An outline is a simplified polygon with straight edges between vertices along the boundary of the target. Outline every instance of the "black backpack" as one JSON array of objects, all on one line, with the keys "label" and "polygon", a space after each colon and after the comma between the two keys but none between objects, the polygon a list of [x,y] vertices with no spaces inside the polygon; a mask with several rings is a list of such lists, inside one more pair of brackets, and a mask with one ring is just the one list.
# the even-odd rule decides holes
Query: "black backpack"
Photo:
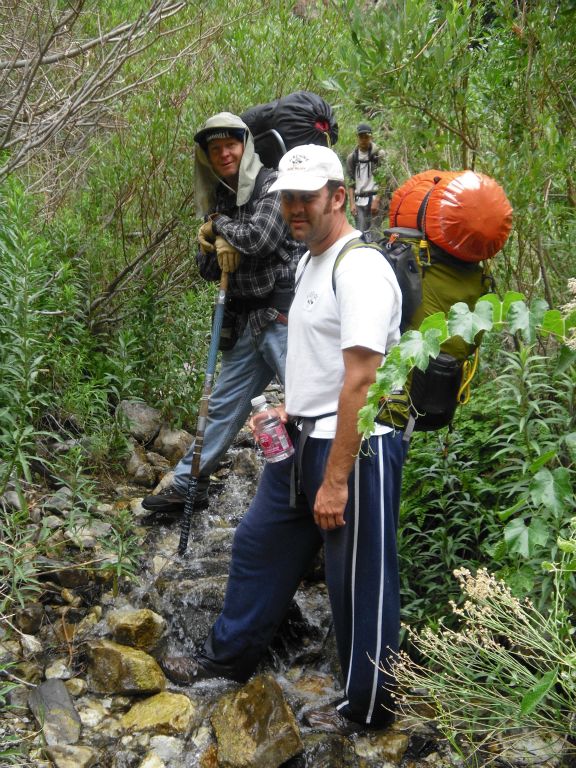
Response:
[{"label": "black backpack", "polygon": [[277,168],[280,159],[289,150],[296,146],[307,144],[317,144],[330,147],[338,141],[338,126],[331,106],[321,97],[309,91],[297,91],[274,101],[252,107],[240,115],[252,133],[256,150],[263,164],[270,168]]}]

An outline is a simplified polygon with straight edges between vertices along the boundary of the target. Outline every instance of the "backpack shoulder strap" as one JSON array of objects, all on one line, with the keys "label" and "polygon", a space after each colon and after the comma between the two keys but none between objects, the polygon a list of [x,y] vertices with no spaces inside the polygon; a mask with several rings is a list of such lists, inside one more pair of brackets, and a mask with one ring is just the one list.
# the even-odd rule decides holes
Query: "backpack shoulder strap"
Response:
[{"label": "backpack shoulder strap", "polygon": [[338,254],[334,263],[332,274],[332,285],[334,292],[336,291],[335,276],[335,272],[337,268],[346,254],[351,251],[360,248],[370,248],[377,251],[384,256],[384,252],[379,245],[366,239],[364,232],[361,236],[353,238],[344,245]]},{"label": "backpack shoulder strap", "polygon": [[251,199],[256,200],[260,198],[263,188],[269,179],[271,175],[276,172],[272,169],[261,167],[256,177]]}]

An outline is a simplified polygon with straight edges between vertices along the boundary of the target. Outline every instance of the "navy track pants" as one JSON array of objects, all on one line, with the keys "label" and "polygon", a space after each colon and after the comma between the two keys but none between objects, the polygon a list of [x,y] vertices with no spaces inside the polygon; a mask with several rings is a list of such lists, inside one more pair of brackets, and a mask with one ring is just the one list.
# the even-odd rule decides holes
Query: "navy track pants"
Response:
[{"label": "navy track pants", "polygon": [[345,697],[338,707],[343,715],[357,722],[378,727],[389,720],[388,708],[392,708],[389,689],[393,681],[388,671],[391,652],[397,651],[399,632],[399,584],[396,540],[402,468],[406,452],[401,433],[391,433],[364,441],[349,481],[349,499],[345,514],[346,526],[327,532],[321,531],[314,522],[312,510],[332,441],[309,437],[304,448],[302,464],[302,491],[295,508],[290,506],[290,491],[293,457],[265,467],[254,499],[235,533],[229,577],[223,608],[200,655],[227,674],[239,680],[248,680],[282,620],[301,580],[311,565],[320,547],[325,545],[325,575],[332,608],[337,645],[345,686]]}]

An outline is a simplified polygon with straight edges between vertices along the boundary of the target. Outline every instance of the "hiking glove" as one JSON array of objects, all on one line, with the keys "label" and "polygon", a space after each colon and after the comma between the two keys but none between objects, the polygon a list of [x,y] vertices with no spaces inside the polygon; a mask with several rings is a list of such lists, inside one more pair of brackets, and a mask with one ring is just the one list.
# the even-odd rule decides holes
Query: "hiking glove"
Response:
[{"label": "hiking glove", "polygon": [[216,254],[219,266],[222,272],[233,272],[238,268],[240,261],[240,253],[221,236],[216,236],[215,241]]},{"label": "hiking glove", "polygon": [[198,241],[201,252],[205,255],[214,252],[214,242],[215,236],[212,227],[212,221],[210,220],[204,223],[203,223],[198,232]]}]

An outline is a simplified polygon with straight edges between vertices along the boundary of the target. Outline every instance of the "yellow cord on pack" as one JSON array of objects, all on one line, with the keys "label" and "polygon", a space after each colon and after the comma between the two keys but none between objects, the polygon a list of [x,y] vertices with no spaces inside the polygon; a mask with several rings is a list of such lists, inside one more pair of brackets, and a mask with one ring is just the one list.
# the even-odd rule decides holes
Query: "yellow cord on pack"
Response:
[{"label": "yellow cord on pack", "polygon": [[470,384],[477,370],[479,361],[479,348],[476,348],[472,362],[470,360],[466,360],[463,365],[462,374],[462,382],[457,395],[457,402],[462,405],[467,403],[470,398]]},{"label": "yellow cord on pack", "polygon": [[[425,239],[421,239],[419,244],[419,248],[418,253],[416,256],[417,262],[420,267],[425,266],[429,266],[431,263],[431,258],[429,242]],[[425,258],[421,258],[421,256],[425,256]]]}]

